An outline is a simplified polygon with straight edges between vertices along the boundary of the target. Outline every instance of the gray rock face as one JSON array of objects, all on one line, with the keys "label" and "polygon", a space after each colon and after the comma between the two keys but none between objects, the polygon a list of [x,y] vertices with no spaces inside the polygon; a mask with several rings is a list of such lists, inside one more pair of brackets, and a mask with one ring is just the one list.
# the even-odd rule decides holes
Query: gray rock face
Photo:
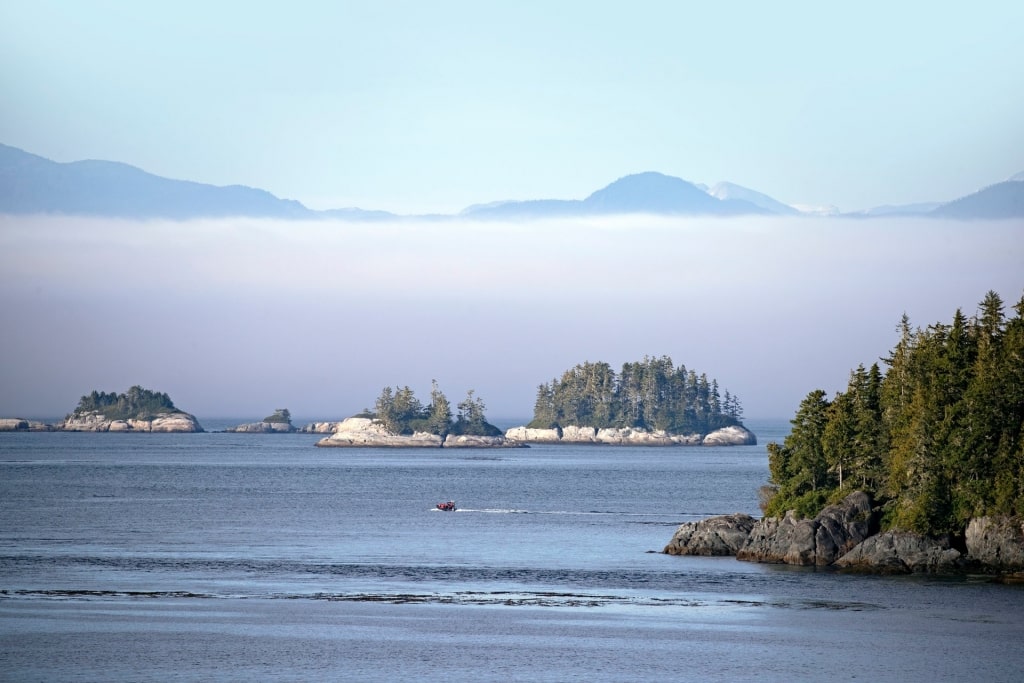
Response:
[{"label": "gray rock face", "polygon": [[870,535],[873,523],[870,498],[862,492],[853,492],[837,505],[828,506],[812,520],[798,519],[793,511],[789,511],[781,520],[777,518],[764,518],[755,524],[746,542],[737,553],[737,559],[765,563],[782,563],[807,566],[823,566],[831,564]]},{"label": "gray rock face", "polygon": [[598,444],[636,446],[684,446],[705,445],[712,446],[735,445],[756,445],[756,436],[744,428],[736,426],[723,428],[705,436],[698,434],[678,435],[669,433],[663,430],[651,430],[627,428],[609,428],[599,429],[571,425],[560,429],[535,429],[522,426],[512,428],[506,431],[505,438],[525,443]]},{"label": "gray rock face", "polygon": [[100,413],[96,411],[82,414],[72,414],[60,425],[59,429],[65,431],[118,432],[144,432],[187,433],[203,432],[203,430],[196,418],[190,414],[178,412],[174,413],[161,413],[146,419],[110,420]]},{"label": "gray rock face", "polygon": [[999,570],[1024,571],[1024,521],[1019,519],[986,517],[972,519],[967,526],[965,538],[968,555],[970,559]]},{"label": "gray rock face", "polygon": [[671,540],[662,552],[672,555],[722,556],[735,555],[746,542],[755,524],[754,518],[747,514],[738,513],[719,516],[695,522],[685,523],[679,526]]},{"label": "gray rock face", "polygon": [[963,562],[960,552],[950,547],[948,541],[933,539],[909,532],[889,531],[870,537],[837,560],[835,566],[848,570],[887,574],[922,573],[952,573],[962,569]]}]

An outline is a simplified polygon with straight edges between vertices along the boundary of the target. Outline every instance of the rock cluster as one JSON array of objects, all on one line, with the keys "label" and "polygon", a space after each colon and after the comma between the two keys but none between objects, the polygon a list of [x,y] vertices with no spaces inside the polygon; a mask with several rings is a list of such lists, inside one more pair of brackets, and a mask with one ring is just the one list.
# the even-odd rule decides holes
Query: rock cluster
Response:
[{"label": "rock cluster", "polygon": [[746,542],[756,522],[750,515],[739,513],[729,515],[724,515],[681,525],[678,529],[668,545],[664,548],[664,552],[671,555],[723,556],[735,555]]},{"label": "rock cluster", "polygon": [[38,421],[28,420],[21,418],[0,418],[0,432],[13,431],[55,431],[56,428],[52,425]]},{"label": "rock cluster", "polygon": [[411,435],[399,435],[391,431],[380,422],[369,418],[351,417],[340,423],[331,435],[317,442],[316,446],[327,447],[389,447],[406,448],[414,447],[425,448],[483,448],[522,447],[520,443],[498,436],[494,437],[450,434],[445,437],[424,432],[417,432]]},{"label": "rock cluster", "polygon": [[862,492],[854,492],[839,504],[827,506],[813,519],[798,519],[791,510],[782,518],[764,518],[755,525],[746,542],[737,553],[737,559],[752,561],[821,566],[829,565],[870,536],[873,519],[870,498]]},{"label": "rock cluster", "polygon": [[705,436],[698,434],[674,435],[662,430],[652,430],[625,428],[606,428],[600,429],[570,425],[562,428],[539,429],[522,426],[512,428],[506,431],[505,438],[524,443],[596,444],[639,446],[686,446],[705,445],[712,446],[735,445],[756,445],[756,436],[741,426],[733,426],[720,429]]},{"label": "rock cluster", "polygon": [[853,492],[838,504],[827,507],[813,519],[800,519],[791,511],[781,518],[768,517],[756,520],[745,514],[724,515],[681,525],[662,552],[674,555],[735,555],[739,560],[820,567],[829,566],[844,570],[886,574],[901,573],[952,573],[972,569],[1000,572],[1024,572],[1024,522],[1012,519],[979,518],[970,521],[966,534],[967,553],[952,547],[948,538],[931,538],[908,532],[892,531],[877,533],[878,517],[868,496],[861,492]]},{"label": "rock cluster", "polygon": [[305,425],[297,430],[302,433],[314,433],[331,434],[335,432],[342,423],[339,421],[329,421],[325,422],[312,422]]},{"label": "rock cluster", "polygon": [[950,573],[963,569],[967,563],[959,551],[950,547],[948,539],[933,539],[909,532],[888,531],[869,538],[835,561],[835,566],[843,569],[884,574],[925,573],[939,574]]},{"label": "rock cluster", "polygon": [[290,422],[265,422],[259,422],[242,424],[232,428],[225,429],[224,432],[245,433],[292,433],[298,431]]},{"label": "rock cluster", "polygon": [[985,565],[1004,570],[1016,570],[1024,568],[1024,521],[1005,517],[983,517],[972,519],[966,529],[965,538],[968,555]]}]

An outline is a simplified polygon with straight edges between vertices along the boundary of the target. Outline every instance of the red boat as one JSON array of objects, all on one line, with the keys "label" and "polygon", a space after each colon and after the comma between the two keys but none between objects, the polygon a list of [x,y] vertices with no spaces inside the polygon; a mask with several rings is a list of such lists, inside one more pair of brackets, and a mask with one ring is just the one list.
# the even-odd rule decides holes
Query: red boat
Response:
[{"label": "red boat", "polygon": [[443,511],[454,511],[457,509],[454,501],[447,501],[436,504],[437,509]]}]

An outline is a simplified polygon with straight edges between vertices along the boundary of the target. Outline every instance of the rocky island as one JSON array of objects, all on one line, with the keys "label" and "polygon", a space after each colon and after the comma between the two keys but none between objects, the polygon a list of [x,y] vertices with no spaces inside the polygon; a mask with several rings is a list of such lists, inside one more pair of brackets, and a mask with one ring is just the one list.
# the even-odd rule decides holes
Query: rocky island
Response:
[{"label": "rocky island", "polygon": [[81,398],[77,407],[61,424],[54,426],[58,431],[117,432],[203,432],[202,427],[194,416],[176,408],[167,394],[148,390],[134,385],[125,393],[94,392]]},{"label": "rocky island", "polygon": [[293,433],[299,430],[292,424],[290,412],[287,408],[282,409],[276,409],[273,414],[264,418],[260,422],[240,424],[234,427],[225,429],[224,432],[241,433]]},{"label": "rocky island", "polygon": [[999,295],[989,291],[972,320],[957,310],[951,323],[913,329],[904,315],[897,344],[885,361],[888,371],[860,366],[851,373],[847,388],[830,401],[822,390],[811,391],[801,403],[784,444],[768,444],[770,483],[761,489],[762,519],[738,513],[681,525],[663,551],[675,555],[734,555],[741,560],[833,568],[846,571],[881,573],[990,573],[1007,580],[1024,581],[1024,361],[1024,298],[1015,306],[1016,316],[1006,319]]},{"label": "rocky island", "polygon": [[376,401],[374,411],[364,410],[362,414],[348,418],[338,425],[331,435],[318,441],[315,445],[323,447],[441,448],[490,448],[523,447],[520,443],[506,438],[499,429],[488,423],[484,415],[485,405],[472,389],[457,407],[458,411],[454,419],[449,402],[434,381],[432,387],[430,404],[424,406],[409,387],[386,387]]},{"label": "rocky island", "polygon": [[694,446],[755,445],[757,437],[741,424],[742,409],[738,398],[726,391],[722,395],[717,381],[681,365],[677,367],[668,356],[646,357],[641,361],[624,363],[618,374],[605,362],[584,362],[567,371],[560,377],[538,387],[533,420],[527,425],[506,430],[506,438],[526,443],[626,445],[631,446]]}]

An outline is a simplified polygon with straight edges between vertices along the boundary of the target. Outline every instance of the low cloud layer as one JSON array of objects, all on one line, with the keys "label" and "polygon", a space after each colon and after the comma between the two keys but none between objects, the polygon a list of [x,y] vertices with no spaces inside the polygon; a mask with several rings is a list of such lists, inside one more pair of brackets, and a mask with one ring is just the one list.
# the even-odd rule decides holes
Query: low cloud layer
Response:
[{"label": "low cloud layer", "polygon": [[485,400],[490,417],[529,418],[537,386],[583,360],[606,360],[614,366],[649,355],[664,355],[710,376],[741,399],[749,417],[789,417],[807,391],[843,389],[850,369],[884,356],[896,341],[895,327],[905,311],[916,326],[949,321],[958,306],[971,316],[987,290],[995,289],[1011,307],[1024,293],[1024,227],[1018,222],[957,223],[928,220],[846,220],[806,218],[680,219],[637,217],[516,224],[460,221],[377,223],[255,221],[130,222],[58,217],[0,217],[0,298],[5,320],[0,330],[0,416],[49,417],[64,415],[90,390],[122,391],[135,383],[169,393],[178,406],[202,417],[258,418],[282,406],[299,418],[341,418],[372,404],[383,385],[407,384],[425,395],[433,378],[455,402],[471,387]]}]

